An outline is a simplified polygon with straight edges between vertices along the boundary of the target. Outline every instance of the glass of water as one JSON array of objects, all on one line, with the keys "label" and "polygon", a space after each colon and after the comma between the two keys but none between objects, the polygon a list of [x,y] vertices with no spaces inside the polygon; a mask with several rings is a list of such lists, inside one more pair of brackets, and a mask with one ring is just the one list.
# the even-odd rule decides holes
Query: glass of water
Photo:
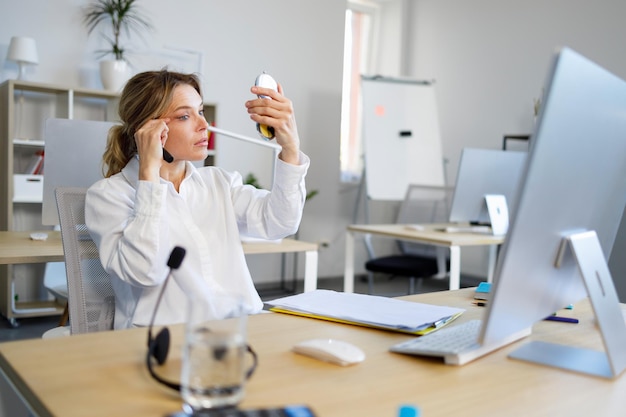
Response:
[{"label": "glass of water", "polygon": [[247,338],[247,317],[239,303],[228,318],[216,320],[211,318],[211,308],[205,301],[191,300],[189,310],[183,354],[181,386],[184,411],[189,414],[203,410],[235,406],[243,399],[246,378],[252,373],[246,366]]}]

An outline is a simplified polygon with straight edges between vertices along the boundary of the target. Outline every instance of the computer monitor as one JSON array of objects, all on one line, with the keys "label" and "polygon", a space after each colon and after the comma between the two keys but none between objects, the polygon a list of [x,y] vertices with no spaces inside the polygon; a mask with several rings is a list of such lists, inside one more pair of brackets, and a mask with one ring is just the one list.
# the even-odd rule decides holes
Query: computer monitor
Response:
[{"label": "computer monitor", "polygon": [[484,223],[488,224],[490,219],[485,208],[485,195],[495,194],[504,195],[510,213],[511,209],[514,205],[519,183],[522,175],[527,153],[520,151],[508,151],[488,149],[464,148],[462,152],[455,185],[455,189],[448,221],[465,223],[469,222]]},{"label": "computer monitor", "polygon": [[[500,253],[495,272],[492,297],[489,301],[479,340],[483,344],[492,343],[524,329],[529,329],[537,322],[570,304],[575,303],[589,295],[603,338],[606,353],[565,346],[554,346],[537,342],[525,343],[512,357],[609,377],[619,374],[626,366],[626,329],[606,261],[611,251],[626,202],[626,82],[570,49],[564,48],[557,54],[550,72],[538,121],[531,142],[527,162],[506,240]],[[587,235],[578,232],[596,232],[597,241]],[[578,246],[581,242],[590,244],[583,248]]]},{"label": "computer monitor", "polygon": [[59,220],[54,190],[58,187],[88,187],[103,177],[102,168],[102,157],[105,149],[109,129],[115,124],[110,122],[63,119],[47,119],[44,134],[45,144],[45,161],[42,208],[42,225],[54,226],[59,224]]}]

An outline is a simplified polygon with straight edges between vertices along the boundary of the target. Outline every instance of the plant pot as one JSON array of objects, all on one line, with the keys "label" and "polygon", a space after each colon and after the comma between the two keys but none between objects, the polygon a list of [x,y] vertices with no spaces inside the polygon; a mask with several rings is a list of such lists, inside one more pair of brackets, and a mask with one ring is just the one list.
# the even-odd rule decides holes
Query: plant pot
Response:
[{"label": "plant pot", "polygon": [[105,60],[100,62],[100,75],[103,87],[107,90],[115,91],[118,92],[122,90],[129,77],[129,68],[127,62],[122,60]]}]

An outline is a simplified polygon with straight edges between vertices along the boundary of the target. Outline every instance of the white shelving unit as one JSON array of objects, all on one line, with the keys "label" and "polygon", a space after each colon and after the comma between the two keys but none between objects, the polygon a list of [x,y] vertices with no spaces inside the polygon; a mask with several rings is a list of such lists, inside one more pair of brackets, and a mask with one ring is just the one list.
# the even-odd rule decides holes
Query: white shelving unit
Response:
[{"label": "white shelving unit", "polygon": [[[66,87],[18,80],[8,80],[0,85],[0,230],[17,231],[31,231],[49,229],[41,223],[41,207],[43,192],[43,175],[34,175],[26,172],[37,153],[44,150],[44,126],[48,118],[112,121],[117,120],[118,94],[110,91]],[[0,314],[14,325],[17,318],[61,314],[63,308],[50,298],[42,285],[46,264],[37,265],[0,265]],[[204,104],[205,115],[209,121],[215,121],[216,105]],[[216,151],[212,150],[203,165],[216,165]]]},{"label": "white shelving unit", "polygon": [[[43,190],[43,175],[33,175],[27,171],[37,154],[44,151],[44,129],[46,118],[60,118],[94,120],[117,120],[118,93],[101,90],[78,88],[16,80],[8,80],[0,85],[0,230],[18,231],[47,229],[41,223],[41,206]],[[49,297],[42,285],[45,264],[37,265],[0,265],[0,314],[15,325],[16,318],[62,314],[62,307]]]},{"label": "white shelving unit", "polygon": [[[0,85],[0,230],[17,231],[38,231],[48,229],[41,223],[41,207],[43,191],[43,175],[33,175],[26,172],[37,153],[45,150],[44,131],[46,119],[53,118],[110,121],[117,121],[118,94],[110,91],[77,88],[15,80],[8,80]],[[17,318],[62,314],[62,306],[52,299],[43,286],[43,278],[47,264],[0,265],[0,314],[15,326]],[[216,120],[216,105],[205,103],[204,108],[206,119],[212,122]],[[216,165],[216,153],[213,149],[203,165]]]}]

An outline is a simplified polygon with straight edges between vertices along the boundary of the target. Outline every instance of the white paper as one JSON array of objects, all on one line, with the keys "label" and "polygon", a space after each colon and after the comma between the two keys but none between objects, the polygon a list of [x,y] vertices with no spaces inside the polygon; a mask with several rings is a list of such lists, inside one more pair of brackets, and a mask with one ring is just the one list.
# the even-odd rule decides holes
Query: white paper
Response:
[{"label": "white paper", "polygon": [[354,322],[405,330],[418,330],[432,325],[464,311],[464,309],[419,303],[384,297],[353,293],[340,292],[329,290],[317,290],[265,302],[272,307],[278,307],[288,310],[344,320]]}]

